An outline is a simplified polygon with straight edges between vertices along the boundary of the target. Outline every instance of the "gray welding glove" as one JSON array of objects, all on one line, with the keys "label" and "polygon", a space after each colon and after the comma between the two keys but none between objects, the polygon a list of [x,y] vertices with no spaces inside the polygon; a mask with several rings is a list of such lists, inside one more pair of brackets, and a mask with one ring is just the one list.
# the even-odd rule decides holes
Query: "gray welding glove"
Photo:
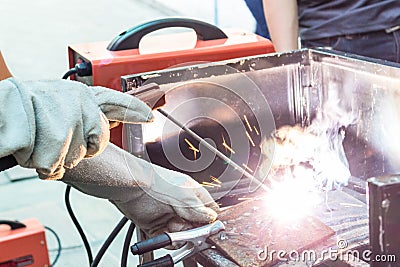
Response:
[{"label": "gray welding glove", "polygon": [[85,193],[96,197],[108,199],[127,217],[133,221],[142,230],[150,236],[156,235],[166,231],[173,232],[191,228],[190,222],[205,224],[214,221],[217,216],[218,206],[207,191],[198,183],[187,175],[157,166],[134,156],[110,143],[105,151],[97,157],[81,161],[75,168],[66,170],[62,181]]},{"label": "gray welding glove", "polygon": [[30,168],[35,168],[42,179],[57,179],[61,178],[66,168],[72,168],[81,160],[86,157],[92,157],[102,152],[108,144],[109,136],[109,120],[133,123],[147,122],[153,119],[150,108],[140,100],[113,90],[101,87],[89,87],[79,82],[63,80],[39,81],[23,82],[13,77],[0,82],[0,158],[12,154],[20,166]]}]

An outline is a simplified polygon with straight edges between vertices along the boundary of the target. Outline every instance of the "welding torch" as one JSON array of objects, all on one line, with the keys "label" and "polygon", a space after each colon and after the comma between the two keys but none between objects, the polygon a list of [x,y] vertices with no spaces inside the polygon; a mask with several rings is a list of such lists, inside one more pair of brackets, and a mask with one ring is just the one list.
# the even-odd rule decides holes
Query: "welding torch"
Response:
[{"label": "welding torch", "polygon": [[140,87],[136,90],[132,90],[125,93],[136,96],[150,106],[153,110],[157,110],[161,114],[173,123],[182,129],[193,138],[203,145],[212,152],[216,154],[220,158],[225,161],[225,162],[243,175],[255,182],[259,186],[266,191],[270,189],[265,185],[253,175],[248,172],[243,168],[221,152],[217,148],[213,146],[200,136],[180,122],[173,116],[163,109],[161,107],[166,103],[165,99],[165,95],[157,83],[150,83]]}]

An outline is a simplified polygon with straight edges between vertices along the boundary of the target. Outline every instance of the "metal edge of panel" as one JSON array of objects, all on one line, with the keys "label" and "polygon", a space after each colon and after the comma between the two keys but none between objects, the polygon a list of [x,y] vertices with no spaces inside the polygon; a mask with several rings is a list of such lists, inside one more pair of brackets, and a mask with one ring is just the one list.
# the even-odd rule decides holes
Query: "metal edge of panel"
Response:
[{"label": "metal edge of panel", "polygon": [[[316,49],[304,49],[292,51],[291,52],[266,54],[220,61],[166,69],[135,74],[121,76],[121,82],[125,91],[129,91],[142,85],[145,81],[149,79],[160,84],[181,82],[193,79],[207,78],[213,76],[217,76],[226,74],[226,72],[221,72],[220,66],[225,65],[240,72],[245,72],[288,65],[295,62],[305,66],[320,61],[324,58],[331,58],[343,64],[347,62],[353,66],[355,64],[362,70],[376,64],[382,67],[393,68],[395,73],[400,66],[400,63],[398,63],[351,54],[339,51],[320,48]],[[189,71],[194,75],[191,77],[183,74],[188,72]],[[393,77],[392,74],[387,76]]]},{"label": "metal edge of panel", "polygon": [[[153,82],[161,84],[182,82],[194,79],[208,78],[214,76],[224,75],[230,73],[231,68],[243,73],[250,71],[259,70],[291,64],[294,62],[300,62],[303,64],[308,64],[308,56],[307,50],[299,50],[291,52],[279,54],[270,54],[247,57],[221,61],[174,68],[148,72],[137,74],[126,75],[121,77],[121,82],[125,91],[129,91],[142,85],[147,80],[151,78]],[[226,65],[228,68],[224,70],[221,66]],[[190,72],[192,75],[188,77],[187,72]]]},{"label": "metal edge of panel", "polygon": [[[288,101],[293,101],[291,110],[295,115],[294,119],[296,123],[306,124],[311,120],[316,108],[319,108],[326,99],[324,92],[326,84],[330,82],[322,74],[321,65],[331,68],[346,71],[350,68],[353,73],[366,73],[367,77],[376,75],[384,78],[389,77],[393,78],[400,77],[400,64],[387,62],[380,60],[375,60],[331,50],[321,50],[305,49],[286,53],[261,55],[222,61],[150,72],[138,74],[128,75],[121,77],[124,91],[133,90],[151,79],[151,82],[156,82],[160,84],[170,84],[223,75],[232,74],[232,68],[236,70],[240,73],[281,67],[285,65],[292,65],[288,70],[290,75],[286,76],[291,80],[288,84],[292,86],[292,95],[288,96]],[[364,178],[370,176],[371,172],[367,174]],[[136,149],[132,148],[131,152]]]}]

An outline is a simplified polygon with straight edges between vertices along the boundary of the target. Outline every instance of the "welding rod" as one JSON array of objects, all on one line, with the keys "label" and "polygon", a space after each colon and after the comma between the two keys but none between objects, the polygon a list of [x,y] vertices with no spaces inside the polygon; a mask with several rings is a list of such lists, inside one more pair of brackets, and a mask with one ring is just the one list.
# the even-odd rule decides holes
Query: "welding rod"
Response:
[{"label": "welding rod", "polygon": [[171,115],[167,112],[160,108],[156,110],[182,129],[184,130],[191,136],[202,144],[211,151],[213,152],[219,157],[237,170],[239,171],[245,176],[253,181],[256,181],[257,185],[261,187],[268,192],[269,188],[265,185],[254,176],[248,172],[239,165],[233,161],[221,152],[216,148],[214,147],[205,140],[190,129],[181,123],[177,120]]}]

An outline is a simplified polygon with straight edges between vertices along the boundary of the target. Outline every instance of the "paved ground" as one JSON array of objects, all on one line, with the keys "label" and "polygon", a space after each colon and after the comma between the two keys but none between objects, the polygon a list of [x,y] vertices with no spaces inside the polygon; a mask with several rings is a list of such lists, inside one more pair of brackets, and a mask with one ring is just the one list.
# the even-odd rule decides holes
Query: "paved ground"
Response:
[{"label": "paved ground", "polygon": [[[41,0],[37,1],[21,0],[2,0],[1,30],[0,47],[13,74],[23,80],[60,78],[67,69],[67,45],[72,44],[110,40],[119,33],[141,22],[168,16],[182,16],[199,19],[218,25],[222,28],[230,27],[252,30],[254,26],[254,21],[242,0],[188,0],[184,1],[174,0],[111,0],[71,0],[67,1],[55,0]],[[63,250],[60,258],[56,266],[86,266],[86,256],[79,237],[67,215],[63,200],[65,185],[60,182],[42,181],[35,177],[35,172],[17,168],[0,174],[0,219],[22,219],[36,217],[45,225],[54,229],[61,238]],[[110,203],[73,191],[71,198],[74,209],[86,232],[95,252],[122,216]],[[124,236],[120,235],[104,258],[100,266],[118,266]],[[55,255],[56,243],[49,233],[48,240],[52,260]],[[129,257],[129,266],[137,266],[137,258]],[[13,178],[28,178],[13,182]]]}]

